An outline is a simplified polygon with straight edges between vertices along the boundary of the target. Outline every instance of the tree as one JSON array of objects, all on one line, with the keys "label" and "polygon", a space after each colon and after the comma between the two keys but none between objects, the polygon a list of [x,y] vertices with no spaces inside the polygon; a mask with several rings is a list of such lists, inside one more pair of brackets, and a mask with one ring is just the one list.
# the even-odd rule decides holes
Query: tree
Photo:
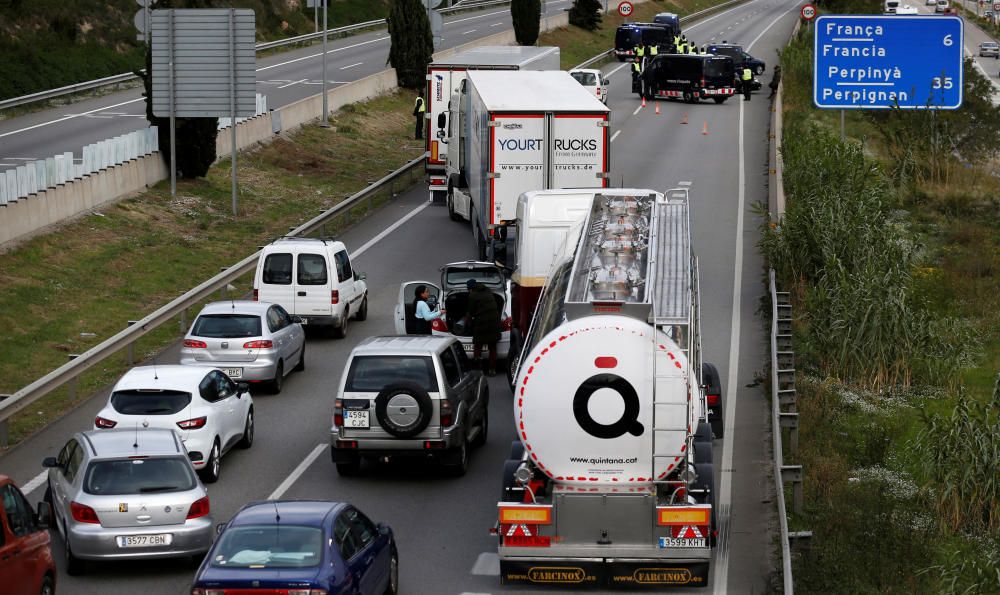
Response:
[{"label": "tree", "polygon": [[396,69],[398,83],[401,87],[415,89],[423,88],[425,84],[426,67],[431,62],[433,51],[433,39],[426,11],[420,0],[392,0],[388,21],[391,44],[388,62]]},{"label": "tree", "polygon": [[530,46],[536,43],[539,33],[541,13],[541,4],[540,0],[512,0],[511,5],[511,11],[513,26],[517,43],[523,46]]},{"label": "tree", "polygon": [[[178,175],[183,178],[204,177],[216,158],[216,142],[218,118],[175,118],[176,129],[175,133],[177,146],[176,155],[177,162],[176,167]],[[146,49],[145,72],[135,72],[144,82],[144,95],[147,99],[146,104],[146,117],[150,125],[158,128],[158,145],[161,154],[170,168],[170,117],[158,117],[153,114],[151,65],[152,61],[151,46]],[[156,8],[205,8],[211,4],[205,0],[160,0]]]},{"label": "tree", "polygon": [[602,6],[600,0],[574,0],[573,5],[569,11],[569,24],[591,31],[595,30],[600,27],[602,20],[601,12]]}]

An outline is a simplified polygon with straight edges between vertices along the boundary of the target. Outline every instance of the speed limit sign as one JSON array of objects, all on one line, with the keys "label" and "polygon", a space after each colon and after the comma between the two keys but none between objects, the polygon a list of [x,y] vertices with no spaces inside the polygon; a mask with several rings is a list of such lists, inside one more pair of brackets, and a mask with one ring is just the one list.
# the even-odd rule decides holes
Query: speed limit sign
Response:
[{"label": "speed limit sign", "polygon": [[810,21],[815,18],[816,14],[816,7],[810,4],[806,4],[801,7],[800,13],[802,18],[808,21]]},{"label": "speed limit sign", "polygon": [[996,12],[1000,12],[1000,2],[994,2],[993,5],[993,10]]},{"label": "speed limit sign", "polygon": [[617,10],[619,14],[623,17],[627,17],[631,15],[633,11],[634,7],[632,3],[626,0],[621,2],[618,6]]}]

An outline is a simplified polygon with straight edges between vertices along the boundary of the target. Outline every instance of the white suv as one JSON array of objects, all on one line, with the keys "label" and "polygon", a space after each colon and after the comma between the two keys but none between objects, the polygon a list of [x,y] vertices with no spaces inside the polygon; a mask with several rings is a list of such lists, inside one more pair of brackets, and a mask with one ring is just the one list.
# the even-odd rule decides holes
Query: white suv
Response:
[{"label": "white suv", "polygon": [[107,404],[97,415],[94,422],[94,429],[128,429],[159,428],[170,429],[178,433],[196,470],[200,473],[205,483],[213,483],[219,478],[221,455],[233,447],[251,448],[254,436],[254,408],[248,385],[235,383],[221,371],[198,366],[159,365],[133,368],[120,379],[112,391]]}]

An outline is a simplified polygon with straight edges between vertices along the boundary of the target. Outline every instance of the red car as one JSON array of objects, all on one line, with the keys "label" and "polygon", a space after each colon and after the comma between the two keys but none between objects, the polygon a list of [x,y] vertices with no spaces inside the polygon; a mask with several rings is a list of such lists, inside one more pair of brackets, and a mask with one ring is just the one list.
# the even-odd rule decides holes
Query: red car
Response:
[{"label": "red car", "polygon": [[4,593],[11,595],[50,595],[55,593],[56,569],[50,547],[50,538],[47,528],[51,512],[46,503],[40,503],[37,513],[33,512],[28,501],[9,477],[0,474],[0,499],[3,505],[0,511],[0,577],[3,577]]}]

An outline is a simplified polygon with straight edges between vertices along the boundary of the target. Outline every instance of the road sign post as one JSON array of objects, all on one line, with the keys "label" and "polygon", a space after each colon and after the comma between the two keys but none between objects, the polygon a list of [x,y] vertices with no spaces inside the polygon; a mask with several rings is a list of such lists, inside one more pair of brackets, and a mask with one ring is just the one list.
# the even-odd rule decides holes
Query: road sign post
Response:
[{"label": "road sign post", "polygon": [[816,16],[817,12],[816,8],[811,4],[806,4],[801,7],[800,12],[800,16],[806,21],[808,30],[812,21]]},{"label": "road sign post", "polygon": [[956,109],[961,106],[963,93],[963,24],[961,18],[950,16],[910,16],[824,15],[817,18],[814,51],[814,102],[817,107],[831,109]]}]

